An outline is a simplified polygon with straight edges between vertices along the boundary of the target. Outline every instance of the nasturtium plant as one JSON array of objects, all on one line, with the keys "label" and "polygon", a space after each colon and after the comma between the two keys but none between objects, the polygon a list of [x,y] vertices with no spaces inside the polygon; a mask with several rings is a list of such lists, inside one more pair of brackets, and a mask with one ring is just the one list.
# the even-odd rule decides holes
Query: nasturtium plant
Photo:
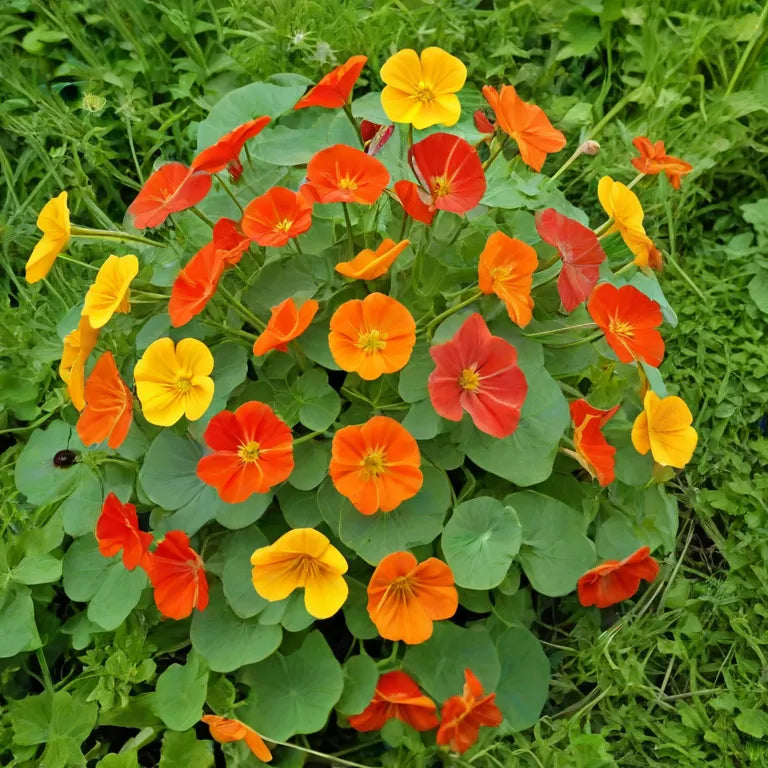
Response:
[{"label": "nasturtium plant", "polygon": [[[536,633],[534,605],[578,598],[585,610],[596,611],[632,597],[660,568],[651,553],[671,550],[678,513],[663,484],[690,459],[698,440],[686,402],[668,394],[658,369],[665,352],[662,330],[678,322],[656,276],[664,258],[646,233],[637,183],[664,171],[675,189],[691,167],[639,136],[631,184],[605,176],[585,188],[583,200],[567,200],[555,182],[573,163],[600,150],[596,142],[582,139],[556,171],[552,158],[570,142],[537,105],[522,100],[513,85],[468,85],[465,64],[439,47],[398,51],[381,68],[382,91],[353,91],[368,59],[356,55],[314,84],[290,73],[228,92],[197,127],[197,154],[193,158],[159,160],[126,211],[126,232],[91,229],[71,222],[69,204],[79,190],[62,191],[40,214],[43,235],[26,267],[30,283],[84,265],[94,270],[87,293],[63,322],[60,372],[71,406],[32,433],[16,464],[17,492],[52,524],[46,533],[0,550],[0,657],[11,658],[42,646],[34,602],[45,603],[44,587],[61,579],[71,606],[64,631],[94,670],[94,682],[72,694],[65,688],[19,698],[10,707],[19,759],[52,766],[85,765],[81,747],[94,727],[136,728],[163,741],[155,751],[161,767],[213,764],[200,720],[236,766],[246,753],[268,762],[276,745],[306,751],[293,737],[336,728],[341,733],[379,731],[385,744],[421,752],[424,765],[441,751],[464,754],[489,737],[534,726],[546,705],[552,662]],[[104,767],[136,766],[143,736],[113,755],[92,740],[88,755]],[[585,212],[600,204],[606,215],[596,222]],[[119,696],[120,709],[104,711]]]}]

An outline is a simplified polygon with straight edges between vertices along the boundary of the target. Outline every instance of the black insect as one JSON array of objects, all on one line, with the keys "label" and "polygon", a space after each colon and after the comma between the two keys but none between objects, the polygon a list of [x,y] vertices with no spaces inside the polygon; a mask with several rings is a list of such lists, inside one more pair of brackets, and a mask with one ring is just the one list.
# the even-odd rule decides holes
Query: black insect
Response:
[{"label": "black insect", "polygon": [[73,451],[66,449],[65,450],[61,450],[56,453],[53,458],[53,463],[56,468],[64,468],[69,467],[76,463],[77,459],[77,454]]}]

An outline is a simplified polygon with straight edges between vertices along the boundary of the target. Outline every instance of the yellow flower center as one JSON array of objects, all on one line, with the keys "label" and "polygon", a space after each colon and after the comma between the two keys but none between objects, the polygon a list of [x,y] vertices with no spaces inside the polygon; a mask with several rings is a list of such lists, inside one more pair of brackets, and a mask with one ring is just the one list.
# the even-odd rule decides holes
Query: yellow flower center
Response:
[{"label": "yellow flower center", "polygon": [[491,271],[491,276],[494,281],[505,282],[510,276],[510,269],[506,267],[494,267]]},{"label": "yellow flower center", "polygon": [[429,103],[435,99],[435,97],[432,84],[427,81],[419,81],[417,87],[415,94],[414,93],[416,99],[423,104]]},{"label": "yellow flower center", "polygon": [[436,198],[450,194],[450,181],[445,177],[437,177],[433,179],[432,188],[433,194]]},{"label": "yellow flower center", "polygon": [[391,584],[389,590],[396,599],[404,600],[410,597],[414,596],[415,592],[410,575],[397,577]]},{"label": "yellow flower center", "polygon": [[633,337],[634,333],[634,327],[629,323],[615,318],[609,322],[609,330],[611,333]]},{"label": "yellow flower center", "polygon": [[459,384],[464,390],[474,391],[480,386],[480,375],[473,369],[464,369],[459,376]]},{"label": "yellow flower center", "polygon": [[308,580],[316,578],[320,574],[322,569],[321,564],[314,556],[307,554],[298,554],[293,563],[291,569],[295,575],[297,586],[305,586]]},{"label": "yellow flower center", "polygon": [[294,220],[284,219],[275,224],[275,229],[284,233],[287,233],[290,229]]},{"label": "yellow flower center", "polygon": [[376,451],[367,455],[363,460],[362,464],[364,473],[367,479],[373,479],[384,473],[386,466],[386,459],[383,451]]},{"label": "yellow flower center", "polygon": [[385,349],[386,345],[387,334],[376,329],[372,329],[366,333],[360,333],[356,344],[357,348],[370,355]]},{"label": "yellow flower center", "polygon": [[248,464],[256,463],[260,456],[260,443],[253,441],[241,445],[238,451],[238,455],[241,461],[242,462]]},{"label": "yellow flower center", "polygon": [[338,182],[338,186],[342,189],[352,191],[358,190],[358,184],[354,179],[350,179],[348,175],[344,177],[339,179]]},{"label": "yellow flower center", "polygon": [[190,392],[192,388],[192,382],[191,377],[182,376],[177,379],[175,384],[176,390],[179,394],[186,394]]}]

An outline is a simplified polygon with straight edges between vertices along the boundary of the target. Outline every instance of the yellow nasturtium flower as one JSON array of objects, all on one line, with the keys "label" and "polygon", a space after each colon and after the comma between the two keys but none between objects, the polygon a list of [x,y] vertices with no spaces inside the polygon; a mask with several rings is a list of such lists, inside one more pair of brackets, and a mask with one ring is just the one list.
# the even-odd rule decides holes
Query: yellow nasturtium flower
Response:
[{"label": "yellow nasturtium flower", "polygon": [[197,339],[187,338],[180,340],[176,346],[169,337],[163,337],[149,345],[135,367],[134,374],[138,397],[141,403],[143,415],[150,423],[161,426],[171,426],[185,416],[191,421],[201,418],[211,403],[214,392],[214,382],[210,377],[214,364],[213,356],[207,346]]},{"label": "yellow nasturtium flower", "polygon": [[693,419],[691,412],[683,400],[675,395],[662,398],[649,389],[644,396],[644,411],[638,415],[633,425],[631,436],[632,442],[638,453],[645,454],[650,450],[655,461],[660,465],[683,468],[691,458],[697,444],[698,436],[696,430],[691,426]]},{"label": "yellow nasturtium flower", "polygon": [[89,288],[86,295],[82,314],[88,317],[93,328],[102,328],[115,312],[126,313],[130,310],[129,299],[129,286],[134,277],[138,274],[139,264],[136,255],[128,255],[120,257],[111,254],[98,271],[95,281]]},{"label": "yellow nasturtium flower", "polygon": [[56,197],[51,199],[41,210],[37,220],[37,227],[43,231],[43,235],[36,245],[26,264],[26,281],[33,284],[44,278],[50,270],[56,258],[66,247],[69,241],[71,233],[70,217],[67,202],[67,192],[63,191]]},{"label": "yellow nasturtium flower", "polygon": [[67,335],[64,339],[64,345],[58,374],[67,385],[70,397],[77,410],[82,411],[85,406],[85,378],[84,371],[86,362],[95,345],[99,335],[99,330],[92,327],[87,317],[81,316],[78,327]]},{"label": "yellow nasturtium flower", "polygon": [[391,56],[382,66],[380,74],[386,85],[381,96],[382,106],[388,118],[394,122],[411,124],[418,130],[438,124],[453,126],[459,120],[461,108],[457,93],[464,85],[467,73],[465,65],[457,58],[437,47],[428,47],[420,55],[411,49],[404,49]]}]

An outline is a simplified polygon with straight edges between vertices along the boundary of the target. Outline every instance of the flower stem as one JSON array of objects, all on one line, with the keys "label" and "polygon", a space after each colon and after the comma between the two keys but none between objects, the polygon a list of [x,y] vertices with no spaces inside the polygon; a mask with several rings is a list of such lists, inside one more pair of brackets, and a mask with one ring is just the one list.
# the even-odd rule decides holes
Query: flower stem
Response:
[{"label": "flower stem", "polygon": [[491,165],[502,152],[506,146],[508,142],[510,137],[506,135],[499,143],[496,149],[485,162],[483,165],[483,171],[487,171]]},{"label": "flower stem", "polygon": [[354,249],[355,251],[352,225],[348,207],[348,203],[344,202],[342,203],[349,243],[349,249],[350,259],[354,258]]},{"label": "flower stem", "polygon": [[482,291],[477,290],[467,299],[447,309],[429,322],[425,329],[428,338],[431,338],[432,332],[431,334],[432,329],[444,320],[457,312],[473,303],[483,296]]},{"label": "flower stem", "polygon": [[205,223],[213,229],[214,223],[204,214],[195,206],[191,206],[189,210]]},{"label": "flower stem", "polygon": [[72,226],[70,230],[71,237],[78,237],[111,240],[129,242],[133,242],[147,245],[160,246],[165,245],[157,241],[150,240],[141,236],[118,231],[87,228],[86,227]]},{"label": "flower stem", "polygon": [[344,112],[346,115],[354,130],[356,136],[363,150],[365,149],[365,144],[361,134],[360,129],[354,116],[352,112],[351,106],[348,101],[343,107]]},{"label": "flower stem", "polygon": [[70,263],[76,264],[82,267],[96,271],[98,271],[99,267],[78,260],[65,254],[60,253],[57,258]]},{"label": "flower stem", "polygon": [[594,341],[601,337],[603,334],[602,330],[591,335],[572,342],[561,344],[548,344],[547,347],[556,349],[574,347],[586,343]]},{"label": "flower stem", "polygon": [[572,154],[560,167],[545,183],[549,184],[553,182],[563,174],[584,152],[583,148],[584,144],[583,141]]},{"label": "flower stem", "polygon": [[224,190],[240,211],[242,215],[244,211],[242,206],[237,199],[230,187],[224,179],[219,176],[215,176],[218,182]]},{"label": "flower stem", "polygon": [[293,444],[294,446],[311,440],[318,436],[324,435],[327,430],[317,430],[319,431],[314,431],[293,440]]},{"label": "flower stem", "polygon": [[527,338],[537,338],[570,331],[585,328],[592,328],[596,327],[596,323],[590,322],[571,326],[565,326],[558,328],[527,334],[521,334]]},{"label": "flower stem", "polygon": [[640,180],[646,176],[646,174],[641,172],[636,175],[636,176],[627,186],[628,189],[632,189]]},{"label": "flower stem", "polygon": [[220,284],[217,290],[241,316],[260,331],[264,331],[267,325],[261,320],[246,307],[230,292]]},{"label": "flower stem", "polygon": [[634,261],[631,261],[624,265],[615,272],[614,273],[615,277],[622,274],[632,267],[635,263]]},{"label": "flower stem", "polygon": [[297,750],[314,756],[326,761],[332,765],[338,765],[347,766],[350,768],[372,768],[361,764],[346,760],[342,758],[317,751],[294,744],[273,739],[265,735],[263,737],[265,741],[282,746]]}]

